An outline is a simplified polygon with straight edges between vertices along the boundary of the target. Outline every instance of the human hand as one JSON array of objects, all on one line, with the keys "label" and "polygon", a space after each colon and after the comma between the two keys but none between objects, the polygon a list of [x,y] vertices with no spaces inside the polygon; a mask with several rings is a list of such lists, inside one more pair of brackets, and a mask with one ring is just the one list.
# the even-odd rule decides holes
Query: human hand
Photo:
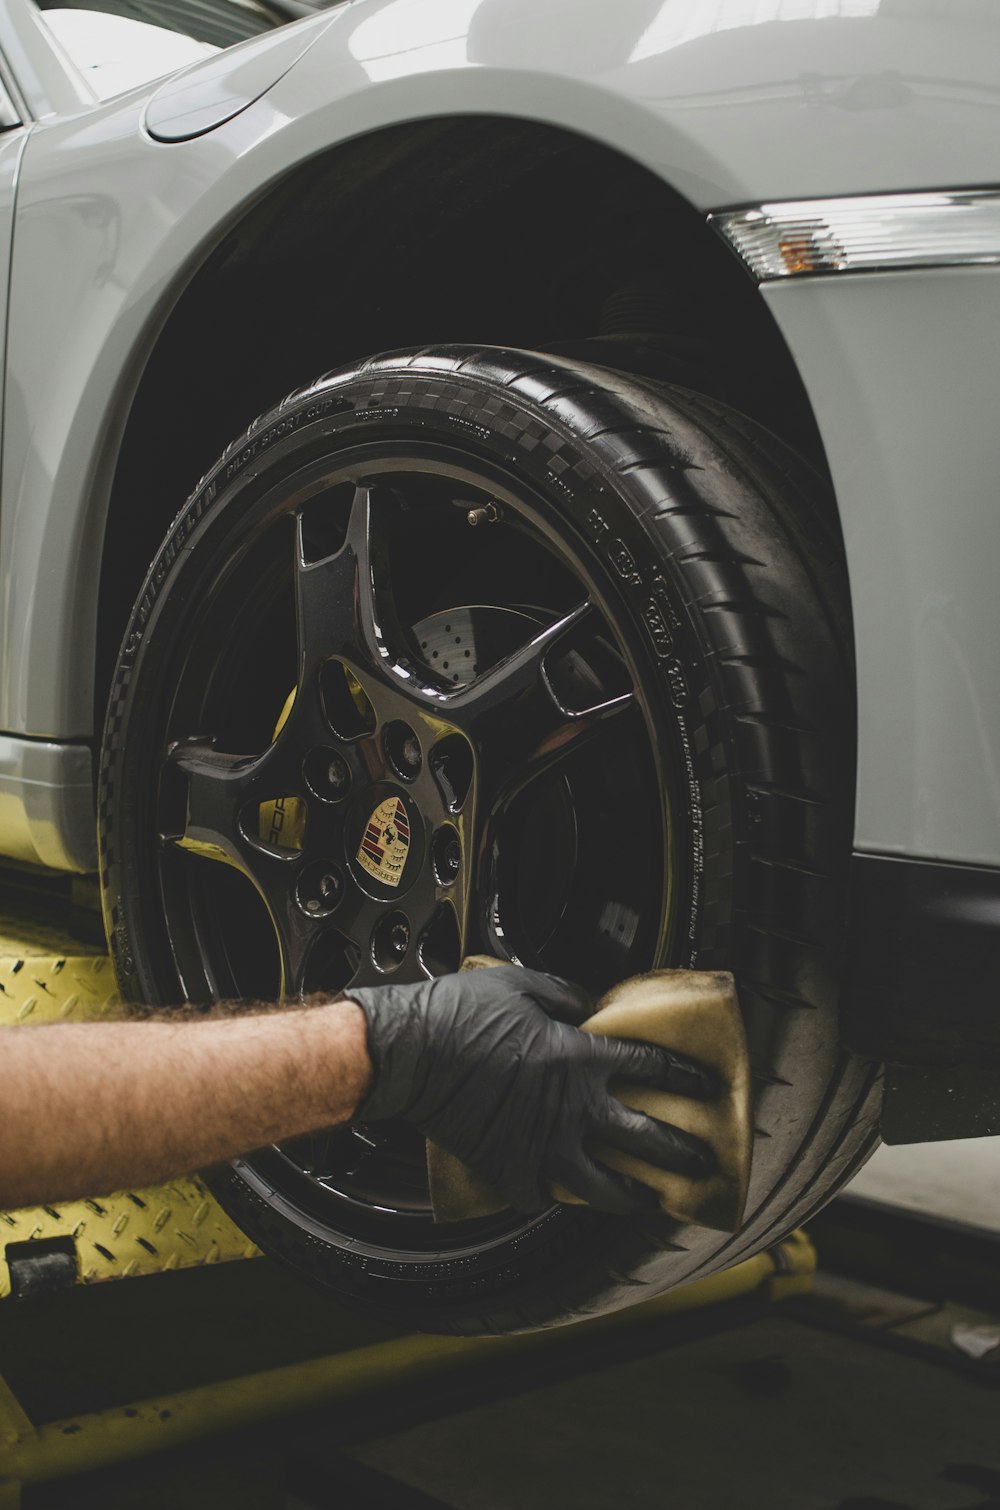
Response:
[{"label": "human hand", "polygon": [[512,966],[463,972],[417,983],[364,988],[346,993],[364,1012],[376,1078],[356,1117],[367,1122],[401,1117],[462,1160],[519,1212],[537,1212],[551,1205],[550,1183],[557,1183],[596,1208],[618,1214],[637,1214],[657,1208],[657,1194],[641,1183],[607,1168],[590,1155],[587,1144],[599,1142],[694,1179],[712,1174],[716,1162],[709,1148],[694,1136],[625,1106],[611,1091],[612,1081],[704,1098],[716,1092],[712,1076],[696,1062],[653,1045],[582,1033],[576,1025],[590,1015],[593,1004],[585,992],[560,978]]}]

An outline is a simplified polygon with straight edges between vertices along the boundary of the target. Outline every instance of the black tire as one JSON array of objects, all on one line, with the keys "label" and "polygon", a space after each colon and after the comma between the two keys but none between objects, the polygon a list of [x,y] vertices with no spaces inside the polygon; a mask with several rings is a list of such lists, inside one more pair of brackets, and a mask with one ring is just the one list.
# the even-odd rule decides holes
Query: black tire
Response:
[{"label": "black tire", "polygon": [[[446,348],[382,356],[317,380],[259,419],[229,448],[177,517],[142,589],[114,676],[101,761],[100,836],[106,924],[121,989],[131,1002],[167,1003],[192,990],[182,967],[186,922],[169,923],[173,895],[155,834],[165,786],[163,751],[178,726],[187,730],[210,693],[186,692],[191,644],[221,647],[225,632],[205,626],[206,603],[225,591],[230,560],[267,559],[252,544],[304,468],[367,457],[373,444],[465,465],[512,496],[520,550],[553,549],[586,582],[635,689],[628,716],[638,719],[662,788],[670,889],[665,924],[640,918],[635,949],[586,958],[590,985],[658,963],[736,972],[754,1062],[756,1139],[746,1225],[733,1238],[656,1219],[630,1222],[563,1207],[515,1231],[484,1225],[455,1240],[395,1241],[391,1227],[361,1237],[254,1159],[215,1172],[211,1183],[223,1205],[262,1247],[347,1304],[423,1329],[469,1333],[530,1329],[620,1307],[729,1265],[771,1244],[822,1206],[876,1146],[878,1069],[839,1047],[836,1011],[853,809],[854,697],[846,576],[829,502],[819,479],[771,435],[705,397],[586,364],[519,351]],[[553,943],[524,961],[573,970]],[[415,529],[413,508],[393,498],[391,517]],[[510,582],[510,604],[538,600]],[[550,938],[571,927],[567,903]],[[486,496],[483,482],[469,486],[472,504]]]}]

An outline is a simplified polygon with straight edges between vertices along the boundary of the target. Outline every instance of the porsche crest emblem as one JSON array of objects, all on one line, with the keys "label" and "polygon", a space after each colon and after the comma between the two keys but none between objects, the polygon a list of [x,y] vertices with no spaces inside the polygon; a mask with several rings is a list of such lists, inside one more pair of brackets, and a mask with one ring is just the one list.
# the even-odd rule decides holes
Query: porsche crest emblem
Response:
[{"label": "porsche crest emblem", "polygon": [[390,797],[379,804],[369,817],[356,857],[363,869],[386,886],[395,887],[399,885],[407,857],[410,841],[409,822],[405,806],[399,797]]}]

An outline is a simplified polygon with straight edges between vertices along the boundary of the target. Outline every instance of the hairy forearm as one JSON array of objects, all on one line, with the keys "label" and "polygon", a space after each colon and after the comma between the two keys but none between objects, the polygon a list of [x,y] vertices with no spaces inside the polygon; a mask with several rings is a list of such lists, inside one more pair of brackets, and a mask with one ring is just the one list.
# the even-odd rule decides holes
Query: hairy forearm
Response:
[{"label": "hairy forearm", "polygon": [[372,1072],[363,1013],[350,1001],[219,1018],[0,1027],[0,1209],[92,1196],[175,1177],[275,1142],[348,1120],[369,1087]]}]

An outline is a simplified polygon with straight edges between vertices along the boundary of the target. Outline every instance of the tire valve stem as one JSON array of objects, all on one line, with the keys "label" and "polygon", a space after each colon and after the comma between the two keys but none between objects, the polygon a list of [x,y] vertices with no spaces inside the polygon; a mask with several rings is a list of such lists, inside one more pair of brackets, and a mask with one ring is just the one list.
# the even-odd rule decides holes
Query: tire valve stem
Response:
[{"label": "tire valve stem", "polygon": [[467,521],[470,526],[475,527],[485,523],[497,523],[503,518],[503,512],[501,506],[496,502],[491,500],[486,505],[470,509],[467,514]]}]

